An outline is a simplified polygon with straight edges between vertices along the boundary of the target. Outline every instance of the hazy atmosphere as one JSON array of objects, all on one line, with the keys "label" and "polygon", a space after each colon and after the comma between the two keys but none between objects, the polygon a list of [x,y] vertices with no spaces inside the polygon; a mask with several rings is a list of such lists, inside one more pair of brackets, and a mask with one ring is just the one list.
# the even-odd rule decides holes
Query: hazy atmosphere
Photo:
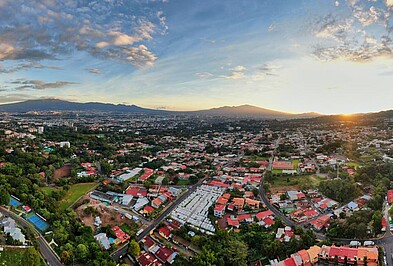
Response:
[{"label": "hazy atmosphere", "polygon": [[346,0],[310,0],[228,1],[212,0],[192,1],[170,0],[82,1],[16,1],[0,0],[0,102],[6,103],[39,98],[54,98],[82,102],[95,101],[99,102],[132,104],[155,109],[184,110],[195,110],[228,105],[248,104],[288,112],[352,113],[385,110],[391,107],[393,74],[392,42],[391,35],[393,2],[389,0]]}]

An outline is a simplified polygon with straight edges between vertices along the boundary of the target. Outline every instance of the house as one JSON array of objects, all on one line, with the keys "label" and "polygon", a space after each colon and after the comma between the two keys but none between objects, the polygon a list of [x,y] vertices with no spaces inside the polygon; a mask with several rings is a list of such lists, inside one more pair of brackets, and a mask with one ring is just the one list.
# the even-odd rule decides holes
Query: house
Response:
[{"label": "house", "polygon": [[237,209],[238,210],[244,209],[243,208],[245,202],[245,199],[243,198],[233,198],[233,203]]},{"label": "house", "polygon": [[223,217],[223,216],[225,213],[225,205],[223,205],[217,204],[214,209],[214,216],[217,217]]},{"label": "house", "polygon": [[153,266],[159,265],[157,264],[158,260],[153,254],[149,253],[142,253],[137,259],[139,265],[142,266]]},{"label": "house", "polygon": [[101,233],[94,236],[94,237],[105,250],[111,249],[110,248],[110,243],[109,239],[106,234],[107,233]]},{"label": "house", "polygon": [[218,198],[216,202],[217,204],[226,205],[228,201],[228,199],[227,199],[222,196]]},{"label": "house", "polygon": [[227,222],[228,226],[232,227],[239,228],[240,224],[238,219],[233,216],[227,218]]},{"label": "house", "polygon": [[116,226],[112,227],[112,230],[115,234],[118,240],[119,240],[118,243],[123,243],[129,240],[130,238],[130,236],[124,232],[123,231],[123,230],[119,228],[121,227]]},{"label": "house", "polygon": [[253,222],[253,218],[252,218],[251,214],[239,214],[238,217],[237,217],[240,223],[251,223]]},{"label": "house", "polygon": [[149,236],[144,237],[141,241],[143,245],[144,250],[147,252],[152,252],[157,246],[156,242]]},{"label": "house", "polygon": [[93,191],[89,193],[91,194],[89,194],[91,198],[104,202],[108,202],[108,203],[112,204],[114,200],[114,197],[106,193],[101,192],[96,190]]},{"label": "house", "polygon": [[162,227],[158,229],[159,235],[166,239],[169,239],[171,236],[171,231],[169,227],[167,226],[162,226]]},{"label": "house", "polygon": [[257,209],[258,209],[260,205],[260,201],[251,199],[250,198],[246,198],[245,200],[245,204],[252,208]]},{"label": "house", "polygon": [[331,219],[329,215],[324,215],[317,218],[317,219],[310,222],[310,223],[317,231],[322,230],[323,227],[328,228],[329,226],[330,219]]},{"label": "house", "polygon": [[273,217],[273,212],[271,210],[267,210],[267,211],[260,212],[255,215],[255,217],[259,220],[257,221],[262,221],[264,219],[268,217]]},{"label": "house", "polygon": [[153,199],[151,203],[152,207],[156,208],[156,209],[160,207],[163,203],[163,201],[159,198],[158,197],[154,199],[154,201]]},{"label": "house", "polygon": [[3,230],[4,234],[9,234],[12,239],[18,241],[23,245],[27,244],[26,243],[26,238],[24,234],[22,233],[21,229],[17,227],[15,220],[9,217],[6,217],[1,223],[2,227],[3,225]]},{"label": "house", "polygon": [[311,246],[307,251],[310,259],[310,263],[312,264],[316,264],[318,261],[319,254],[321,250],[321,247],[317,246],[313,245],[315,246]]},{"label": "house", "polygon": [[149,200],[145,197],[139,197],[137,201],[133,207],[134,210],[137,211],[138,211],[145,207],[149,202]]},{"label": "house", "polygon": [[153,210],[154,212],[154,208],[150,206],[145,206],[143,210],[144,215],[145,214],[150,214]]},{"label": "house", "polygon": [[177,255],[178,254],[171,249],[166,247],[167,246],[162,246],[156,251],[155,255],[161,262],[166,263],[172,264],[173,263],[175,258]]},{"label": "house", "polygon": [[303,263],[304,266],[308,266],[311,265],[309,253],[305,250],[304,249],[299,251],[298,252],[299,256],[301,256]]}]

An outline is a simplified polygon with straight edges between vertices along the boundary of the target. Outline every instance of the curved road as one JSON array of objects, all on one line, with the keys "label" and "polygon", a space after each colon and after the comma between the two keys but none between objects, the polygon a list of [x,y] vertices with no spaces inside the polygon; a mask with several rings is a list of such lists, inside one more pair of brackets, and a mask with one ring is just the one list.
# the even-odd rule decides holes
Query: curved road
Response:
[{"label": "curved road", "polygon": [[40,251],[43,256],[46,260],[49,266],[59,266],[63,265],[60,261],[59,257],[58,256],[49,245],[38,230],[37,230],[29,223],[26,220],[12,212],[1,206],[0,207],[0,211],[11,217],[13,219],[19,224],[25,228],[32,228],[33,232],[37,238],[40,247]]}]

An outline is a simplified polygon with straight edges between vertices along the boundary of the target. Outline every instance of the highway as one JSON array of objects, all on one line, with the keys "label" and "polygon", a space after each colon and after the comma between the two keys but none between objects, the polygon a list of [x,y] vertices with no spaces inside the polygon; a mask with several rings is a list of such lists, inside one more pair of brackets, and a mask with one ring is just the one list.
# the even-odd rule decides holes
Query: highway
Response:
[{"label": "highway", "polygon": [[50,248],[49,245],[38,230],[37,230],[29,223],[26,220],[12,212],[1,206],[0,207],[0,211],[6,215],[10,216],[12,218],[20,225],[25,228],[30,228],[32,229],[34,234],[37,236],[37,240],[39,244],[40,250],[41,253],[46,260],[49,266],[59,266],[63,265],[60,261],[59,257],[58,256],[53,249]]}]

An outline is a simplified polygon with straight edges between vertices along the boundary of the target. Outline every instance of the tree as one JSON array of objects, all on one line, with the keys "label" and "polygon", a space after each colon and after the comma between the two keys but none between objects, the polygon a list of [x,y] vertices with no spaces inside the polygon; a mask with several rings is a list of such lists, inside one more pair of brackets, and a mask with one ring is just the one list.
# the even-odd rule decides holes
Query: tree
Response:
[{"label": "tree", "polygon": [[10,195],[9,193],[3,185],[1,186],[0,187],[0,205],[8,205],[10,201]]},{"label": "tree", "polygon": [[375,212],[372,217],[373,225],[374,230],[376,234],[380,234],[382,229],[382,214],[379,210],[378,212]]},{"label": "tree", "polygon": [[132,256],[134,257],[138,257],[140,255],[141,251],[139,244],[134,240],[132,240],[129,245],[128,253]]},{"label": "tree", "polygon": [[89,252],[87,246],[83,244],[79,244],[76,249],[76,254],[77,260],[82,262],[86,262],[87,258],[88,258]]},{"label": "tree", "polygon": [[27,249],[23,259],[24,259],[27,264],[31,266],[37,266],[41,265],[40,262],[40,257],[36,249],[32,247],[31,247]]}]

